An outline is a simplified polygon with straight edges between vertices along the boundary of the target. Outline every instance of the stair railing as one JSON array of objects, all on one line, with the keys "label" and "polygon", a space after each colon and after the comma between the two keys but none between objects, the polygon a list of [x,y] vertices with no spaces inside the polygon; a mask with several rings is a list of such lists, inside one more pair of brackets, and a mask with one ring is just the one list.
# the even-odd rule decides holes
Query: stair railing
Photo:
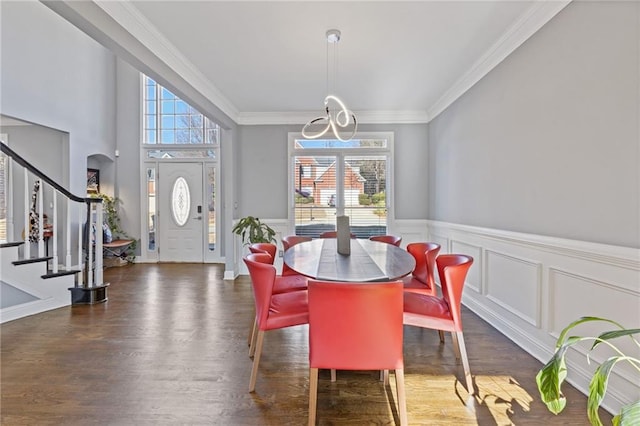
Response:
[{"label": "stair railing", "polygon": [[[64,235],[65,270],[72,270],[72,220],[76,213],[78,240],[77,266],[82,272],[76,282],[76,287],[92,287],[103,283],[103,264],[102,260],[103,240],[102,235],[103,209],[102,198],[80,197],[73,194],[49,177],[10,148],[5,143],[0,142],[0,151],[13,161],[5,161],[6,173],[5,187],[6,197],[6,240],[12,242],[16,239],[13,214],[14,204],[13,163],[24,167],[24,210],[23,255],[25,259],[31,257],[30,230],[30,221],[32,212],[29,178],[31,174],[35,179],[33,183],[37,184],[37,239],[37,257],[45,257],[44,190],[44,182],[50,187],[52,196],[52,233],[49,237],[52,247],[51,258],[53,273],[58,273],[59,261],[57,235]],[[62,198],[66,212],[63,226],[58,219],[58,195]],[[83,222],[87,224],[83,232]]]}]

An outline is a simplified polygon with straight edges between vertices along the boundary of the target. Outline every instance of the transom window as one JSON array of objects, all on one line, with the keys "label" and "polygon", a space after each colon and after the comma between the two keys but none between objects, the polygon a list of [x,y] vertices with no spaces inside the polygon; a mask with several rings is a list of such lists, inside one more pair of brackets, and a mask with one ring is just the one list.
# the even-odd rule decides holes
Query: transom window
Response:
[{"label": "transom window", "polygon": [[219,126],[212,122],[197,110],[149,77],[144,75],[144,115],[143,144],[219,144]]}]

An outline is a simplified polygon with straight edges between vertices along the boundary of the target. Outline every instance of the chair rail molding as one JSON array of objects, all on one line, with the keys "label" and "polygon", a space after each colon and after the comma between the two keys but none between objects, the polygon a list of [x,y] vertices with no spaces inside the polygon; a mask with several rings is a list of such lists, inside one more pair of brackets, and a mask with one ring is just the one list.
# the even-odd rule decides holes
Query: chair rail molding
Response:
[{"label": "chair rail molding", "polygon": [[[473,256],[476,261],[469,272],[462,303],[544,364],[553,354],[556,340],[561,330],[572,321],[582,316],[596,316],[610,318],[628,327],[640,327],[640,249],[587,242],[435,221],[427,221],[428,239],[442,246],[441,253],[460,253]],[[611,373],[608,393],[602,406],[612,412],[618,412],[621,407],[632,402],[632,396],[640,394],[640,385],[632,380],[637,377],[628,366],[622,364]],[[587,363],[585,350],[577,348],[567,360],[569,367],[568,381],[587,395],[592,370],[605,359],[593,354],[591,366]],[[624,351],[626,342],[621,342],[620,346]]]}]

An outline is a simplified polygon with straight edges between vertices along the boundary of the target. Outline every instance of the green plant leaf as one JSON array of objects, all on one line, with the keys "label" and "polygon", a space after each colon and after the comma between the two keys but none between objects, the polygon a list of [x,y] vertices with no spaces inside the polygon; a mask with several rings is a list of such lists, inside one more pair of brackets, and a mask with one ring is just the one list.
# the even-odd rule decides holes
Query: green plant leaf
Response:
[{"label": "green plant leaf", "polygon": [[[558,414],[565,408],[566,401],[561,391],[561,386],[567,375],[567,368],[565,362],[565,357],[567,349],[581,341],[590,340],[594,341],[590,351],[602,342],[617,354],[608,359],[596,368],[590,383],[587,407],[587,413],[589,420],[593,426],[602,426],[598,413],[600,405],[606,394],[608,381],[611,371],[619,361],[627,361],[636,367],[640,364],[640,360],[625,355],[608,340],[628,336],[638,345],[633,335],[640,333],[640,329],[626,329],[618,323],[608,319],[597,317],[583,317],[571,323],[562,330],[556,343],[556,350],[549,362],[537,373],[536,380],[542,401],[546,404],[550,412]],[[606,331],[597,336],[571,336],[567,337],[570,330],[578,325],[592,321],[600,321],[614,324],[620,330]],[[621,413],[613,418],[613,425],[629,426],[634,425],[640,425],[640,400],[622,408]]]},{"label": "green plant leaf", "polygon": [[574,321],[565,327],[561,332],[556,343],[556,348],[562,345],[566,338],[566,336],[570,330],[579,325],[586,322],[597,321],[609,322],[617,326],[621,329],[624,329],[624,327],[615,321],[598,317],[586,316]]},{"label": "green plant leaf", "polygon": [[[631,336],[636,334],[640,334],[640,329],[623,329],[621,330],[616,330],[604,332],[599,335],[597,340],[595,340],[591,348],[593,350],[596,346],[604,341],[610,340],[621,337],[627,336]],[[636,340],[632,338],[634,341]]]},{"label": "green plant leaf", "polygon": [[612,422],[613,426],[631,426],[640,424],[640,400],[626,406],[622,407],[620,413],[612,418]]},{"label": "green plant leaf", "polygon": [[540,393],[541,399],[546,405],[549,411],[555,414],[562,412],[566,405],[566,400],[561,390],[561,386],[567,375],[566,365],[564,356],[569,346],[562,346],[556,352],[546,365],[540,370],[536,376],[536,382]]}]

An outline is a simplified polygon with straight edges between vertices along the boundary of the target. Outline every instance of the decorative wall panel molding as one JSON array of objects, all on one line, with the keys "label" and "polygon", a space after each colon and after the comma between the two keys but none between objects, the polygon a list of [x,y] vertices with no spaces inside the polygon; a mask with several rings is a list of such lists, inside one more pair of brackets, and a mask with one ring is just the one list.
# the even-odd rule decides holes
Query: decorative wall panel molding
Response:
[{"label": "decorative wall panel molding", "polygon": [[[544,363],[551,357],[558,334],[568,323],[582,316],[599,316],[613,319],[630,328],[640,327],[640,250],[631,248],[440,222],[428,221],[428,238],[454,251],[474,256],[476,261],[469,272],[467,287],[463,295],[463,303],[470,309],[539,360]],[[636,399],[640,392],[637,375],[621,365],[615,369],[610,377],[608,394],[603,406],[613,412],[618,412],[620,407]],[[588,366],[585,349],[568,353],[569,374],[568,381],[586,394],[594,364]],[[591,334],[604,329],[595,329],[596,325],[590,325],[584,328],[576,329],[576,333]],[[593,354],[593,360],[602,360],[605,354]],[[482,279],[479,285],[473,273],[479,273]],[[623,348],[633,349],[627,343],[619,342]]]}]

